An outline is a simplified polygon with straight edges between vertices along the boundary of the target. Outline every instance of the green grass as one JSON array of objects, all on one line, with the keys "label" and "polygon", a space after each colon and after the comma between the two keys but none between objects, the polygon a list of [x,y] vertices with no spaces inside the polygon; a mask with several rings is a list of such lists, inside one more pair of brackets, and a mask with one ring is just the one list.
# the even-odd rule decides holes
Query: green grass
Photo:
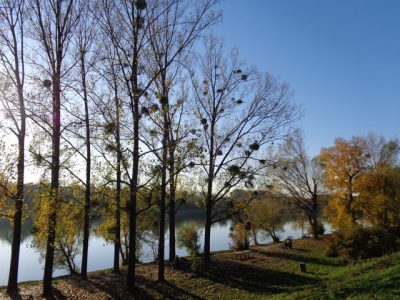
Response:
[{"label": "green grass", "polygon": [[[180,270],[175,270],[168,264],[166,270],[166,283],[157,283],[157,267],[155,263],[139,265],[137,269],[138,278],[137,285],[136,299],[164,298],[191,299],[342,299],[400,299],[400,253],[385,256],[352,265],[343,265],[339,258],[326,258],[325,253],[326,244],[324,240],[315,241],[310,239],[294,241],[294,249],[282,249],[278,246],[261,246],[252,248],[252,258],[245,260],[236,260],[233,252],[227,251],[214,253],[211,265],[198,274],[191,272],[188,261]],[[67,290],[72,290],[82,297],[91,294],[96,295],[85,299],[102,299],[107,296],[117,299],[134,299],[124,288],[125,276],[113,274],[108,270],[91,273],[88,282],[82,283],[78,277],[60,278],[55,281],[55,287],[58,293],[67,299],[74,298],[74,294],[68,294]],[[39,284],[33,290],[34,284],[21,284],[21,294],[36,297]],[[307,267],[307,273],[300,273],[299,262],[305,262]]]},{"label": "green grass", "polygon": [[[366,262],[344,267],[340,267],[332,270],[330,274],[321,277],[322,282],[311,289],[306,289],[291,296],[294,298],[323,299],[336,299],[340,298],[355,299],[400,299],[400,254],[394,254],[392,255],[370,260]],[[284,295],[288,298],[289,295]]]},{"label": "green grass", "polygon": [[[288,250],[277,247],[261,248],[254,249],[255,254],[253,258],[245,262],[232,260],[231,254],[217,255],[210,269],[203,274],[189,281],[185,281],[178,279],[172,280],[176,286],[204,298],[233,299],[341,299],[345,298],[352,299],[400,299],[400,253],[379,258],[371,259],[365,262],[344,266],[338,258],[326,258],[325,253],[325,241],[300,240],[295,242],[294,249]],[[299,262],[306,262],[307,272],[302,274],[299,269]]]}]

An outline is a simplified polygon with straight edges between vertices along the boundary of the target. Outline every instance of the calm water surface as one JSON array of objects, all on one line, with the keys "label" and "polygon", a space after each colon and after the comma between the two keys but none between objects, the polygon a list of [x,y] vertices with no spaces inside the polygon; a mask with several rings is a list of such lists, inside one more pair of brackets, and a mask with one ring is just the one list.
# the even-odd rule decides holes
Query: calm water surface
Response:
[{"label": "calm water surface", "polygon": [[[21,246],[19,273],[19,281],[38,280],[42,280],[43,272],[44,262],[37,250],[31,246],[32,237],[29,233],[29,224],[24,226],[23,239]],[[92,233],[89,244],[89,250],[88,271],[92,271],[111,268],[113,264],[113,244],[109,244],[101,237]],[[10,243],[12,230],[7,223],[2,222],[0,225],[0,286],[7,284],[11,251],[11,247]],[[217,223],[212,226],[211,235],[211,250],[213,251],[229,249],[229,245],[230,241],[229,237],[231,222],[227,221],[225,222]],[[282,239],[289,235],[299,239],[302,235],[301,229],[293,229],[293,224],[290,222],[284,226],[284,231],[280,235]],[[187,222],[194,220],[198,221],[202,219],[200,215],[194,216],[192,214],[186,215],[182,212],[177,218],[177,227]],[[140,259],[143,262],[148,262],[154,260],[154,256],[149,245],[144,245]],[[55,269],[53,275],[58,276],[68,274],[67,270],[59,269]],[[184,249],[177,248],[177,256],[183,256],[188,255]],[[260,236],[259,242],[264,243],[271,242],[271,239]],[[166,259],[168,255],[168,232],[166,235]],[[76,260],[77,266],[80,266],[80,255]],[[324,226],[330,231],[329,226]],[[203,235],[201,241],[203,247]]]}]

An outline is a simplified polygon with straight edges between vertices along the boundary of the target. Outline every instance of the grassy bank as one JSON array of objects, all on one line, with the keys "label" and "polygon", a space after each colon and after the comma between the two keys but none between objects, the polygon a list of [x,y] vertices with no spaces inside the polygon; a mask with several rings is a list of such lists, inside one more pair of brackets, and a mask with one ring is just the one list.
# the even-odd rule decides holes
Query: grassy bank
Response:
[{"label": "grassy bank", "polygon": [[[120,275],[114,274],[107,270],[91,273],[87,282],[83,282],[72,276],[55,279],[54,299],[138,299],[166,298],[183,299],[340,299],[344,298],[359,299],[400,299],[400,253],[374,259],[352,265],[344,266],[338,258],[326,258],[324,254],[326,244],[324,240],[315,241],[310,239],[295,240],[293,249],[282,249],[278,246],[261,246],[252,248],[251,257],[245,260],[237,260],[233,252],[221,252],[213,255],[213,262],[207,270],[197,274],[191,272],[189,266],[183,266],[181,270],[175,270],[169,265],[166,270],[167,283],[161,284],[156,282],[157,272],[157,264],[139,265],[138,270],[138,287],[135,297],[128,294],[124,287],[125,277]],[[40,299],[41,286],[39,282],[22,283],[19,299]],[[301,273],[299,269],[299,262],[305,262],[307,267],[307,273]],[[3,288],[0,292],[0,299],[7,299]]]}]

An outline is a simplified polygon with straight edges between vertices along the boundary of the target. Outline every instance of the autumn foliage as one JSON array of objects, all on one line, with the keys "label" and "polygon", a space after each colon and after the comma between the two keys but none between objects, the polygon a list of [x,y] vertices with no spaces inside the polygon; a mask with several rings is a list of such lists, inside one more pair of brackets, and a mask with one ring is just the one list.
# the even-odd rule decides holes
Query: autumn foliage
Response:
[{"label": "autumn foliage", "polygon": [[[326,171],[326,182],[331,190],[331,197],[325,209],[325,213],[333,227],[337,230],[338,235],[334,244],[339,245],[349,253],[356,253],[359,257],[369,256],[363,252],[362,256],[356,249],[366,249],[374,243],[374,250],[369,252],[372,256],[390,249],[394,250],[394,246],[399,237],[395,234],[400,222],[400,171],[398,162],[399,150],[399,145],[397,141],[387,141],[383,138],[378,138],[372,134],[366,137],[355,137],[350,140],[337,139],[333,147],[322,150],[320,156]],[[389,239],[383,238],[389,235]],[[390,244],[385,240],[391,240]]]},{"label": "autumn foliage", "polygon": [[365,152],[365,141],[359,138],[354,138],[349,141],[341,139],[336,139],[334,147],[322,149],[320,157],[326,171],[326,181],[327,185],[332,191],[332,196],[326,209],[327,215],[332,225],[336,228],[352,227],[356,222],[358,218],[355,207],[355,196],[357,192],[357,183],[366,167],[368,156]]}]

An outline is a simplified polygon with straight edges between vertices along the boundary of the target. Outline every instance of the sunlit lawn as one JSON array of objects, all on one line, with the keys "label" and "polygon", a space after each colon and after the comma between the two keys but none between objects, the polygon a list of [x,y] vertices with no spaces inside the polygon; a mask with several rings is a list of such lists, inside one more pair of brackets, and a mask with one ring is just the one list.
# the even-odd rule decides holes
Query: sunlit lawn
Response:
[{"label": "sunlit lawn", "polygon": [[[166,283],[162,284],[156,283],[157,273],[157,264],[151,264],[138,266],[138,285],[135,299],[162,298],[193,299],[337,299],[345,298],[358,299],[400,299],[400,253],[369,260],[365,262],[344,266],[338,258],[327,258],[324,254],[326,245],[324,240],[315,241],[310,239],[295,240],[293,249],[283,249],[278,246],[265,246],[253,247],[251,257],[244,260],[237,260],[233,252],[226,251],[213,254],[212,263],[208,269],[198,274],[193,273],[190,269],[188,263],[179,270],[175,270],[169,265],[166,270]],[[125,277],[113,274],[109,271],[93,272],[88,282],[82,282],[76,277],[69,277],[55,280],[55,288],[54,299],[127,299],[132,298],[124,288]],[[22,284],[20,295],[22,299],[40,298],[40,283]],[[300,273],[299,262],[306,262],[307,273]]]}]

